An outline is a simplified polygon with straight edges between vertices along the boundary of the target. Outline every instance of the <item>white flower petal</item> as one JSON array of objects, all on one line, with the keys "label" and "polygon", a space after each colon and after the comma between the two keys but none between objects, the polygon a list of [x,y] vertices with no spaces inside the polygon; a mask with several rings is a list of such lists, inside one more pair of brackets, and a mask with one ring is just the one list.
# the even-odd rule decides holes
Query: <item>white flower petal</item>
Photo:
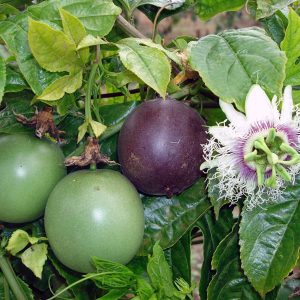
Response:
[{"label": "white flower petal", "polygon": [[242,127],[246,126],[246,119],[245,115],[235,110],[235,109],[232,104],[227,103],[223,101],[220,99],[219,103],[222,110],[225,114],[228,120],[236,127]]},{"label": "white flower petal", "polygon": [[251,87],[246,98],[245,109],[246,113],[247,121],[251,124],[262,121],[265,122],[270,121],[274,121],[274,111],[271,102],[268,97],[264,91],[260,86],[256,84]]},{"label": "white flower petal", "polygon": [[234,143],[235,134],[233,130],[229,127],[223,126],[211,126],[213,127],[209,127],[209,133],[215,138],[223,145],[225,146],[229,146],[233,141]]},{"label": "white flower petal", "polygon": [[280,116],[280,112],[279,114],[278,107],[277,97],[278,96],[274,95],[272,101],[273,112],[274,118],[275,123],[279,122]]},{"label": "white flower petal", "polygon": [[281,115],[280,119],[281,123],[288,123],[292,121],[293,104],[292,93],[292,88],[290,85],[286,87],[284,91],[284,97],[282,107]]}]

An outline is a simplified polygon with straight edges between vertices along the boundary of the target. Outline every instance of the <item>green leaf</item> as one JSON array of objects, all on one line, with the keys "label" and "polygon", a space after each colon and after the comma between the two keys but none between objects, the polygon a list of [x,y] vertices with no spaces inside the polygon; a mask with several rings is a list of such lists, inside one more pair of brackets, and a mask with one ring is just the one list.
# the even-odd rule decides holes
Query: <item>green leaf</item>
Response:
[{"label": "green leaf", "polygon": [[168,84],[169,84],[171,72],[171,68],[170,63],[165,55],[162,51],[155,48],[151,48],[147,46],[142,46],[138,43],[130,39],[122,39],[117,45],[120,50],[119,52],[120,58],[125,67],[136,75],[144,82],[152,88],[157,92],[163,97],[165,97]]},{"label": "green leaf", "polygon": [[[62,21],[64,33],[75,43],[76,47],[78,46],[80,42],[87,34],[85,28],[80,20],[76,17],[72,15],[68,12],[62,8],[59,10]],[[79,53],[81,59],[83,64],[87,63],[89,58],[89,49],[82,49]]]},{"label": "green leaf", "polygon": [[129,83],[135,82],[142,83],[142,81],[134,74],[128,70],[125,70],[125,71],[117,73],[109,72],[106,76],[106,82],[110,82],[111,83],[118,88],[120,88],[128,84]]},{"label": "green leaf", "polygon": [[[4,277],[0,270],[0,300],[20,300],[16,298],[9,287],[7,281],[4,282]],[[18,277],[17,278],[18,282],[21,287],[26,298],[24,299],[29,300],[33,300],[34,298],[32,291],[26,283]],[[7,287],[8,291],[4,291]],[[5,294],[5,292],[8,292],[8,294]]]},{"label": "green leaf", "polygon": [[279,14],[275,14],[271,16],[267,18],[266,18],[261,21],[264,27],[264,28],[271,38],[278,44],[280,44],[284,38],[285,34],[285,25],[283,19],[286,16],[280,16]]},{"label": "green leaf", "polygon": [[20,256],[21,259],[24,265],[28,268],[33,272],[35,276],[41,279],[42,275],[43,267],[47,259],[47,255],[48,251],[47,249],[48,245],[44,243],[39,243],[41,244],[35,244],[33,245],[29,248],[24,251]]},{"label": "green leaf", "polygon": [[126,41],[141,44],[139,45],[143,45],[148,46],[148,47],[157,49],[165,53],[166,56],[177,64],[180,65],[181,65],[180,59],[179,58],[176,54],[176,53],[166,49],[161,45],[153,42],[151,39],[147,39],[131,38],[127,38]]},{"label": "green leaf", "polygon": [[44,90],[42,94],[37,97],[39,99],[49,101],[54,101],[62,98],[65,94],[66,93],[70,94],[75,92],[75,91],[81,87],[82,83],[82,71],[81,71],[74,74],[66,75],[59,78],[53,82]]},{"label": "green leaf", "polygon": [[26,13],[22,13],[15,17],[8,20],[9,21],[0,22],[0,34],[1,38],[5,41],[6,45],[12,54],[16,57],[17,63],[19,67],[21,72],[35,94],[41,94],[44,89],[53,81],[58,78],[58,74],[49,72],[41,68],[41,67],[34,58],[29,47],[27,34],[28,28],[28,17]]},{"label": "green leaf", "polygon": [[81,63],[77,55],[76,50],[76,46],[74,42],[65,34],[61,31],[53,29],[48,25],[44,23],[30,19],[29,22],[28,39],[31,50],[35,58],[42,67],[51,72],[60,72],[67,71],[71,73],[76,73],[81,67]]},{"label": "green leaf", "polygon": [[293,90],[293,101],[294,105],[300,104],[300,90]]},{"label": "green leaf", "polygon": [[150,284],[144,279],[140,277],[138,277],[137,280],[137,294],[140,298],[142,300],[147,300],[151,298],[151,297],[154,293],[154,291]]},{"label": "green leaf", "polygon": [[119,263],[108,261],[102,260],[96,257],[92,257],[92,261],[95,267],[96,267],[97,273],[90,273],[84,276],[87,277],[91,277],[91,280],[93,280],[97,286],[103,289],[116,289],[125,288],[129,287],[133,285],[136,279],[135,275],[130,269],[123,265]]},{"label": "green leaf", "polygon": [[207,186],[208,194],[208,195],[213,206],[215,215],[218,221],[220,209],[230,201],[226,200],[228,199],[220,198],[220,192],[218,188],[217,187],[218,182],[218,178],[213,177],[215,172],[215,170],[214,169],[209,171],[207,176],[209,179]]},{"label": "green leaf", "polygon": [[9,15],[15,15],[20,13],[20,11],[13,6],[9,4],[5,3],[4,4],[0,4],[0,14]]},{"label": "green leaf", "polygon": [[213,255],[217,247],[222,240],[231,232],[234,222],[232,211],[228,209],[223,209],[220,213],[218,220],[215,219],[212,210],[209,211],[203,216],[197,222],[196,226],[200,228],[202,233],[204,237],[204,243],[203,247],[204,255],[203,254],[204,259],[201,270],[200,282],[199,287],[199,293],[202,300],[207,299],[207,289],[210,282],[214,273],[211,268],[211,263]]},{"label": "green leaf", "polygon": [[26,93],[16,93],[13,99],[9,98],[5,95],[4,99],[6,103],[6,107],[0,111],[0,120],[1,118],[0,127],[0,133],[8,133],[6,134],[15,133],[32,133],[33,131],[32,129],[24,126],[17,121],[14,113],[22,114],[28,118],[31,118],[34,114],[34,107],[30,107],[30,101],[34,95]]},{"label": "green leaf", "polygon": [[147,272],[151,281],[152,285],[158,293],[158,299],[165,299],[164,297],[172,298],[176,290],[173,282],[173,278],[172,273],[170,267],[165,258],[164,253],[158,242],[153,246],[153,255],[148,258]]},{"label": "green leaf", "polygon": [[37,243],[40,239],[36,237],[30,237],[27,232],[23,230],[17,229],[18,230],[14,231],[10,238],[7,247],[6,245],[6,250],[12,254],[13,255],[15,255],[24,249],[28,244],[32,244],[33,245]]},{"label": "green leaf", "polygon": [[169,264],[172,268],[173,275],[173,279],[182,278],[191,285],[191,235],[188,231],[177,243],[170,248],[164,251]]},{"label": "green leaf", "polygon": [[140,255],[146,255],[151,252],[151,250],[156,241],[160,240],[160,244],[164,249],[172,246],[187,232],[191,229],[196,221],[200,217],[209,209],[211,205],[207,197],[205,190],[205,183],[203,178],[200,178],[195,184],[179,195],[170,198],[162,197],[143,197],[142,199],[144,207],[145,221],[145,229],[143,245],[140,250]]},{"label": "green leaf", "polygon": [[105,41],[100,37],[95,37],[92,35],[87,35],[79,42],[77,46],[77,50],[79,50],[87,47],[99,45],[107,44],[109,43]]},{"label": "green leaf", "polygon": [[113,289],[108,292],[108,293],[101,297],[96,300],[118,300],[122,298],[122,296],[126,295],[128,293],[128,289]]},{"label": "green leaf", "polygon": [[236,11],[242,8],[246,2],[246,0],[230,0],[232,1],[224,0],[197,0],[196,3],[196,12],[202,20],[207,20],[219,13],[221,13],[227,11]]},{"label": "green leaf", "polygon": [[[67,284],[70,285],[75,282],[81,279],[82,277],[81,275],[69,269],[60,263],[57,259],[53,254],[51,251],[48,255],[48,257],[54,267],[59,274],[60,275],[65,279]],[[91,288],[88,284],[88,282],[84,282],[79,285],[74,285],[71,289],[72,293],[75,295],[75,299],[80,300],[90,300],[91,298],[92,293]]]},{"label": "green leaf", "polygon": [[49,1],[44,1],[38,5],[30,6],[28,9],[29,13],[36,18],[43,20],[47,20],[55,23],[60,24],[59,19],[60,19],[58,9],[63,8],[71,14],[79,19],[83,24],[86,28],[87,32],[95,36],[100,36],[102,37],[108,34],[111,30],[113,26],[117,16],[121,13],[121,9],[115,5],[112,0],[51,0]]},{"label": "green leaf", "polygon": [[2,57],[0,57],[0,104],[1,104],[4,93],[5,86],[6,84],[6,68],[5,63]]},{"label": "green leaf", "polygon": [[253,1],[253,0],[249,2],[250,9],[255,13],[253,14],[257,17],[255,18],[258,19],[264,18],[270,16],[278,10],[280,10],[284,8],[290,4],[296,1],[297,0],[259,0]]},{"label": "green leaf", "polygon": [[33,293],[31,289],[26,282],[25,282],[20,278],[18,276],[17,280],[18,278],[19,283],[21,286],[26,296],[26,300],[28,299],[29,300],[33,300],[35,299]]},{"label": "green leaf", "polygon": [[270,96],[277,95],[280,97],[284,79],[286,58],[284,52],[280,51],[276,43],[261,30],[257,28],[244,28],[246,29],[231,30],[225,31],[217,35],[209,35],[196,42],[189,43],[188,54],[191,67],[198,72],[207,86],[215,94],[223,100],[230,103],[234,102],[240,110],[244,111],[245,100],[250,87],[254,84],[260,84]]},{"label": "green leaf", "polygon": [[300,66],[299,62],[300,54],[300,18],[297,13],[290,9],[288,20],[288,25],[284,39],[281,44],[281,49],[285,51],[287,58],[286,69],[286,73],[285,84],[288,85],[288,84],[295,85],[300,85]]},{"label": "green leaf", "polygon": [[224,299],[232,299],[255,300],[259,300],[261,299],[247,280],[247,279],[243,273],[240,265],[238,241],[238,226],[235,226],[230,234],[225,237],[218,246],[213,256],[212,263],[212,268],[217,271],[209,285],[207,293],[207,300]]},{"label": "green leaf", "polygon": [[6,76],[5,93],[10,92],[19,92],[25,90],[23,89],[28,89],[28,86],[25,81],[23,77],[20,73],[15,71],[11,68],[7,66],[6,69]]},{"label": "green leaf", "polygon": [[244,271],[251,283],[258,292],[263,295],[270,291],[284,279],[290,272],[297,262],[300,244],[299,235],[300,237],[300,228],[298,224],[300,223],[300,191],[299,187],[300,181],[300,177],[296,176],[295,185],[287,186],[280,201],[259,206],[250,211],[244,209],[242,213],[242,219],[240,227],[241,260]]}]

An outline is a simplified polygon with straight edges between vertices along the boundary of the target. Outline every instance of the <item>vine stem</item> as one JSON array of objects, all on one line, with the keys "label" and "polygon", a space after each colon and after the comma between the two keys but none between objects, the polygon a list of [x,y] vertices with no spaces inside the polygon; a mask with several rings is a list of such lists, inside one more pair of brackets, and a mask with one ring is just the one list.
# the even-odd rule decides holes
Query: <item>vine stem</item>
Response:
[{"label": "vine stem", "polygon": [[3,274],[13,293],[18,300],[27,300],[27,297],[24,292],[12,267],[9,260],[4,254],[0,253],[0,268]]},{"label": "vine stem", "polygon": [[145,39],[147,37],[144,35],[139,31],[132,25],[123,17],[120,15],[119,15],[116,20],[116,23],[120,29],[130,36],[132,37]]},{"label": "vine stem", "polygon": [[169,6],[175,4],[173,3],[168,3],[166,4],[159,9],[156,15],[153,23],[153,28],[152,39],[153,43],[155,41],[155,37],[157,33],[157,31],[158,19],[164,9]]},{"label": "vine stem", "polygon": [[54,299],[76,285],[77,285],[87,280],[89,280],[95,277],[100,277],[102,276],[114,274],[116,272],[104,272],[102,273],[96,273],[90,274],[90,275],[83,278],[71,284],[62,290],[58,293],[47,299],[48,300],[52,300]]}]

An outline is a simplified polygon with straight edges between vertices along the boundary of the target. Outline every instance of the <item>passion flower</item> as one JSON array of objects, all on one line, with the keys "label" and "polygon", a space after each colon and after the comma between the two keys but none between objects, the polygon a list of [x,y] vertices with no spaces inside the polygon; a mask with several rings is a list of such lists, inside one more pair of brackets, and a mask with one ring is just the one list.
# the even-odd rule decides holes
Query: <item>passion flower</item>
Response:
[{"label": "passion flower", "polygon": [[233,203],[245,196],[248,210],[267,201],[276,201],[280,199],[287,182],[293,183],[295,176],[300,170],[299,138],[300,132],[300,111],[293,105],[291,85],[285,88],[281,112],[279,112],[276,95],[271,101],[259,85],[253,85],[246,98],[245,107],[245,115],[235,110],[234,106],[220,100],[220,106],[228,119],[222,123],[209,128],[210,138],[208,143],[204,145],[204,154],[205,162],[201,165],[201,169],[211,170],[208,181],[212,181],[219,194],[219,198],[226,199]]}]

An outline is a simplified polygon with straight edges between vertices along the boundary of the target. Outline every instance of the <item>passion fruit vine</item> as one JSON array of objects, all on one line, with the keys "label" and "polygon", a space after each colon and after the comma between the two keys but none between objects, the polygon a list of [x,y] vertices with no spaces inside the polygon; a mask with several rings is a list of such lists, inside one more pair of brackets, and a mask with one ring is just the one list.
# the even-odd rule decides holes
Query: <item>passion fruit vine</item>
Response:
[{"label": "passion fruit vine", "polygon": [[185,189],[194,183],[201,174],[199,167],[203,161],[203,150],[201,145],[207,141],[207,135],[204,126],[205,122],[196,111],[183,103],[175,100],[169,99],[165,100],[158,98],[146,102],[139,106],[126,120],[121,130],[118,143],[118,151],[119,161],[121,165],[122,171],[141,192],[152,195],[166,195],[170,197],[174,194],[180,193]]}]

